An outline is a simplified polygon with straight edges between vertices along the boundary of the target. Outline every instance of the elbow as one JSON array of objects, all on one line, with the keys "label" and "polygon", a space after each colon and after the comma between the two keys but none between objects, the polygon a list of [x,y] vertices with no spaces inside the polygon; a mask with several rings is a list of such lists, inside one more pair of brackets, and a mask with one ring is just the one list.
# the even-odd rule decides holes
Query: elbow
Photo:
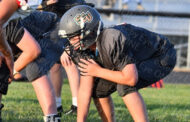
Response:
[{"label": "elbow", "polygon": [[[122,84],[130,86],[135,86],[137,84],[138,80],[138,76],[135,75],[135,76],[130,77],[130,79],[125,79],[125,82]],[[126,83],[126,81],[127,81],[127,82]]]},{"label": "elbow", "polygon": [[138,81],[138,77],[135,77],[131,78],[127,85],[131,86],[135,86],[136,85]]},{"label": "elbow", "polygon": [[41,53],[41,48],[38,48],[35,52],[35,58],[37,58]]},{"label": "elbow", "polygon": [[41,48],[39,47],[37,48],[35,48],[32,52],[31,56],[34,60],[35,59],[41,54]]},{"label": "elbow", "polygon": [[41,48],[39,47],[36,52],[36,57],[38,57],[41,53]]}]

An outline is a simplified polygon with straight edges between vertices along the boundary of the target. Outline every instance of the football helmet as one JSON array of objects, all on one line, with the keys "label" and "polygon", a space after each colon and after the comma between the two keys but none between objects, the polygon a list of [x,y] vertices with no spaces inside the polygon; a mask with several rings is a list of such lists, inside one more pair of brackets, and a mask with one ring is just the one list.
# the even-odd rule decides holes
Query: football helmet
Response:
[{"label": "football helmet", "polygon": [[[61,36],[63,38],[67,38],[69,39],[76,36],[80,36],[80,41],[74,44],[69,46],[74,46],[72,49],[74,49],[75,46],[80,46],[80,50],[85,50],[90,46],[95,43],[100,33],[103,28],[103,23],[101,19],[100,15],[97,11],[97,10],[87,5],[78,5],[68,10],[62,17],[60,21],[59,36]],[[70,49],[72,48],[70,47],[68,48]]]}]

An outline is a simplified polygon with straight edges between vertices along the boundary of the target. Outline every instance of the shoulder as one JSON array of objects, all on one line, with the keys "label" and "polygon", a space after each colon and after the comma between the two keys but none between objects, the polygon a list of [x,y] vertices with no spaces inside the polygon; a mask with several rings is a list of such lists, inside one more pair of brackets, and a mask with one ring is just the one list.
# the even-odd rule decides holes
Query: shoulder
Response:
[{"label": "shoulder", "polygon": [[101,36],[101,41],[107,41],[105,42],[110,41],[108,42],[112,41],[117,40],[120,35],[121,35],[121,31],[111,27],[110,28],[106,28],[102,31]]},{"label": "shoulder", "polygon": [[122,32],[120,30],[116,29],[113,27],[108,27],[110,28],[105,28],[102,33],[103,33],[103,36],[113,36],[118,35]]}]

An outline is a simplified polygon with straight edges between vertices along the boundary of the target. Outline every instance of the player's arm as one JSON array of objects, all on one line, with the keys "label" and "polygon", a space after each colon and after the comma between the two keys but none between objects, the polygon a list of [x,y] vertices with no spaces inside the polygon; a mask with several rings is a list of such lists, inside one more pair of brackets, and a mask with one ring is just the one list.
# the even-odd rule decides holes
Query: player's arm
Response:
[{"label": "player's arm", "polygon": [[79,63],[79,70],[80,70],[82,75],[91,76],[102,78],[116,83],[121,84],[132,86],[136,85],[136,84],[138,80],[138,73],[135,64],[128,64],[120,71],[115,71],[100,67],[96,62],[91,59],[88,61],[82,59],[80,60],[84,63]]},{"label": "player's arm", "polygon": [[41,48],[37,41],[33,38],[31,34],[25,29],[24,32],[24,34],[22,38],[18,44],[17,43],[17,48],[18,46],[21,51],[22,49],[22,53],[21,54],[15,62],[14,65],[14,70],[18,71],[22,70],[25,66],[32,62],[32,61],[38,57],[41,52]]},{"label": "player's arm", "polygon": [[10,71],[10,75],[12,78],[13,66],[13,58],[11,49],[8,44],[7,42],[4,38],[3,33],[3,25],[10,17],[18,8],[18,6],[16,0],[1,0],[0,3],[0,50],[3,54],[5,59],[5,61]]}]

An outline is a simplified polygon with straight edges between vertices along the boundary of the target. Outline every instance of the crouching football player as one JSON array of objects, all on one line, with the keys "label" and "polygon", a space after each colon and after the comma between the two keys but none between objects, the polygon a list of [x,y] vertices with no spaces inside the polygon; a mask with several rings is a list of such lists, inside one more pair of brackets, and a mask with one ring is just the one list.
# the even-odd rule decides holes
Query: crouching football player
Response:
[{"label": "crouching football player", "polygon": [[104,28],[100,15],[94,8],[86,5],[78,5],[80,6],[73,7],[62,16],[60,24],[60,29],[59,34],[63,37],[69,38],[70,46],[67,47],[68,52],[73,60],[79,67],[81,78],[78,97],[78,101],[77,122],[84,122],[86,119],[89,107],[91,96],[93,96],[96,106],[103,121],[115,121],[113,105],[110,94],[117,90],[119,94],[122,98],[130,113],[135,122],[148,122],[148,117],[145,104],[138,90],[147,86],[163,78],[169,74],[175,66],[176,60],[176,52],[172,43],[164,36],[130,24],[126,24],[116,25],[112,27]]}]

